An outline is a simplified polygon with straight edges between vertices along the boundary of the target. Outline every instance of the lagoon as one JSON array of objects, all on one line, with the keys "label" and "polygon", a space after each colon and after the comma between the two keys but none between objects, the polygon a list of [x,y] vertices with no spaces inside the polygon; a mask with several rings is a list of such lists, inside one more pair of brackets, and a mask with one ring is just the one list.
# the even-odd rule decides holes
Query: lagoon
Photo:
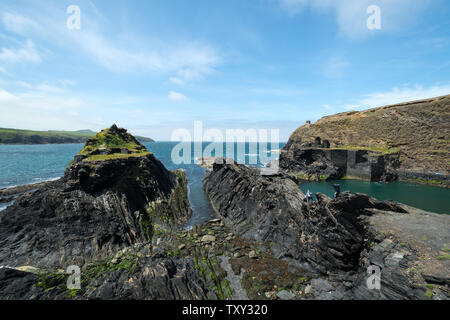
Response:
[{"label": "lagoon", "polygon": [[[341,192],[347,190],[353,192],[365,193],[379,200],[393,200],[427,211],[444,214],[450,214],[450,189],[426,185],[415,184],[403,182],[391,182],[387,183],[362,181],[360,180],[336,180],[337,183],[341,185]],[[330,197],[334,197],[334,190],[332,185],[334,181],[306,182],[300,184],[301,191],[305,192],[309,189],[314,195],[317,191],[323,193]]]}]

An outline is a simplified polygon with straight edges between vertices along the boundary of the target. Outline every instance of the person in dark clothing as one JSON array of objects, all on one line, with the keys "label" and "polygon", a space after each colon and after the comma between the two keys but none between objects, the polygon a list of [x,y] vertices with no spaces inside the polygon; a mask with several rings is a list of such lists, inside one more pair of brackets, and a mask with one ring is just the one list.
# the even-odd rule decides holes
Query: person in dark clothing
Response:
[{"label": "person in dark clothing", "polygon": [[339,196],[340,192],[340,184],[334,183],[333,186],[335,190],[334,198],[337,198]]}]

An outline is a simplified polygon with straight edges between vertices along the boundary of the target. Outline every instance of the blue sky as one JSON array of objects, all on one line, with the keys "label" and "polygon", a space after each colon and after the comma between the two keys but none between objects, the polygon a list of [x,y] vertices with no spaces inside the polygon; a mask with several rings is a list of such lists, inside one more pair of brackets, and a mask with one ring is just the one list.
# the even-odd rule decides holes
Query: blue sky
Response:
[{"label": "blue sky", "polygon": [[[194,120],[203,120],[204,128],[280,129],[281,140],[285,142],[292,131],[307,120],[315,121],[322,116],[355,109],[359,110],[393,103],[442,95],[450,93],[450,1],[440,0],[224,0],[68,1],[0,1],[0,127],[47,130],[101,129],[115,123],[137,134],[149,136],[158,140],[170,140],[172,132],[178,128],[192,129]],[[366,25],[368,5],[377,4],[381,10],[381,30],[369,30]],[[69,5],[78,5],[81,11],[80,30],[69,30],[65,24],[70,15],[65,11]]]}]

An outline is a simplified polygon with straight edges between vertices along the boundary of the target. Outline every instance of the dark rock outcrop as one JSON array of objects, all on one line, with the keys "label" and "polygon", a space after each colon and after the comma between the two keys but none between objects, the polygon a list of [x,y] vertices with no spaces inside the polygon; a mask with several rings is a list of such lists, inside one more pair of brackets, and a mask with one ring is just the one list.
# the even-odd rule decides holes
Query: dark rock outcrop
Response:
[{"label": "dark rock outcrop", "polygon": [[[293,181],[287,177],[261,177],[256,169],[234,164],[214,164],[213,169],[204,178],[204,188],[218,213],[235,232],[246,238],[269,243],[274,254],[278,258],[295,263],[316,273],[322,280],[313,281],[311,292],[317,299],[426,299],[430,294],[426,286],[427,280],[419,272],[413,273],[414,268],[421,268],[424,274],[430,274],[444,283],[449,276],[448,272],[449,261],[438,256],[450,239],[448,232],[450,216],[427,213],[392,201],[378,201],[363,194],[352,194],[344,191],[337,199],[331,199],[319,193],[317,202],[309,203],[304,202],[304,195]],[[372,265],[379,266],[382,270],[381,290],[372,290],[367,288],[367,268]],[[431,250],[416,237],[420,234],[434,236],[435,248]],[[425,265],[421,262],[428,256],[435,260],[434,267]],[[432,293],[439,298],[447,298],[445,288]],[[425,223],[416,225],[420,219]]]},{"label": "dark rock outcrop", "polygon": [[7,268],[0,268],[0,298],[6,300],[19,299],[23,300],[64,299],[94,299],[109,300],[113,299],[130,300],[193,300],[206,299],[207,290],[203,279],[195,270],[193,261],[189,259],[181,259],[160,255],[159,256],[136,258],[135,264],[131,269],[121,268],[116,270],[106,271],[97,277],[85,280],[81,290],[69,291],[65,287],[68,275],[44,275]]},{"label": "dark rock outcrop", "polygon": [[[184,172],[170,172],[150,153],[136,140],[140,152],[136,154],[113,154],[101,159],[86,159],[69,165],[63,178],[47,184],[33,193],[26,194],[20,197],[0,215],[0,265],[16,267],[27,265],[39,268],[64,269],[69,265],[83,265],[91,261],[108,256],[133,244],[148,241],[152,236],[154,223],[174,227],[186,221],[191,215]],[[121,139],[115,135],[116,129],[108,132],[114,139],[115,143]]]},{"label": "dark rock outcrop", "polygon": [[294,174],[301,179],[306,180],[318,180],[339,179],[345,175],[346,161],[346,150],[327,150],[308,148],[301,148],[292,148],[287,151],[283,150],[280,156],[279,165],[282,170]]},{"label": "dark rock outcrop", "polygon": [[351,178],[373,181],[391,181],[396,180],[398,176],[395,170],[399,167],[398,154],[382,154],[384,153],[365,150],[339,149],[329,149],[321,147],[309,147],[304,144],[298,145],[291,142],[282,149],[279,162],[280,168],[284,171],[294,175],[303,180],[328,180],[339,179],[345,176]]}]

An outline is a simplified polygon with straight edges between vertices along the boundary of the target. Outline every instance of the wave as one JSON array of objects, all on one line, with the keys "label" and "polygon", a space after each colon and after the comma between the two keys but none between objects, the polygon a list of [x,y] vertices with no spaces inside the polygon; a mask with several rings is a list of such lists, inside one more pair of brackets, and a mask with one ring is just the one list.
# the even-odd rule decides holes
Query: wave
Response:
[{"label": "wave", "polygon": [[8,186],[2,187],[0,185],[0,189],[9,189],[18,187],[22,186],[31,185],[43,182],[46,182],[55,181],[63,177],[61,175],[60,177],[52,178],[34,178],[31,180],[36,182],[34,182],[21,184]]}]

